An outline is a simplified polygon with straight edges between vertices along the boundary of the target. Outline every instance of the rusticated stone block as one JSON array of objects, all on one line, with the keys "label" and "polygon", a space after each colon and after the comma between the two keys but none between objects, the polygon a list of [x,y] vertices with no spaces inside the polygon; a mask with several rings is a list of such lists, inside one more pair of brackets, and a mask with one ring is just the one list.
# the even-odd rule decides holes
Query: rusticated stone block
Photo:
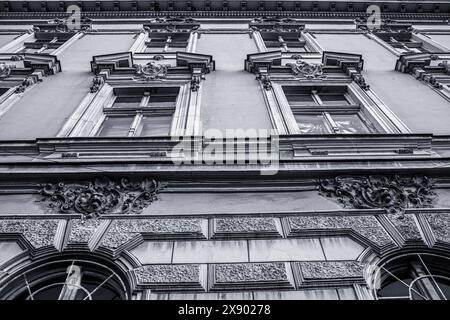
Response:
[{"label": "rusticated stone block", "polygon": [[363,272],[364,266],[360,262],[354,261],[320,261],[316,262],[300,262],[299,264],[303,280],[318,279],[328,279],[351,278],[359,278],[363,277]]},{"label": "rusticated stone block", "polygon": [[450,243],[450,215],[448,214],[434,214],[430,213],[428,214],[424,214],[425,218],[429,224],[433,232],[436,239],[442,242],[445,242]]},{"label": "rusticated stone block", "polygon": [[204,290],[204,284],[206,277],[206,271],[205,266],[196,264],[181,265],[170,264],[172,265],[145,265],[134,270],[134,272],[138,285],[145,287],[152,288],[155,290],[166,290],[172,288],[178,290],[188,289],[193,290],[197,289]]},{"label": "rusticated stone block", "polygon": [[205,234],[206,232],[201,219],[117,219],[112,222],[110,227],[102,242],[102,246],[110,248],[117,248],[125,244],[132,239],[141,234],[145,234],[146,238],[155,239],[162,238],[167,239],[206,238]]},{"label": "rusticated stone block", "polygon": [[388,214],[386,216],[389,221],[394,225],[397,230],[405,240],[422,240],[422,238],[419,230],[414,219],[414,216],[410,214],[405,214],[402,219],[399,219],[397,215]]},{"label": "rusticated stone block", "polygon": [[214,224],[213,237],[217,238],[220,237],[253,237],[260,235],[267,237],[281,237],[281,229],[274,218],[268,217],[240,217],[236,218],[220,218],[214,219]]},{"label": "rusticated stone block", "polygon": [[351,230],[380,247],[393,243],[392,240],[387,233],[374,216],[299,216],[297,217],[290,217],[288,220],[290,234],[300,234],[307,231],[329,231],[333,230],[337,231],[342,230]]},{"label": "rusticated stone block", "polygon": [[260,263],[226,264],[221,264],[213,266],[214,270],[214,282],[211,290],[240,288],[253,289],[257,288],[261,289],[266,288],[293,288],[294,286],[293,278],[288,263],[276,262],[278,263]]},{"label": "rusticated stone block", "polygon": [[139,235],[139,233],[127,232],[108,232],[104,239],[102,241],[102,246],[106,247],[110,249],[116,249],[126,244],[134,238]]},{"label": "rusticated stone block", "polygon": [[101,225],[101,220],[93,219],[82,219],[78,220],[73,220],[72,225],[70,232],[69,239],[69,243],[81,243],[85,242],[87,243],[97,229]]},{"label": "rusticated stone block", "polygon": [[18,233],[23,235],[25,239],[29,241],[31,245],[35,248],[41,248],[47,246],[52,246],[55,240],[55,236],[58,224],[58,220],[42,220],[26,219],[6,220],[0,219],[0,233]]}]

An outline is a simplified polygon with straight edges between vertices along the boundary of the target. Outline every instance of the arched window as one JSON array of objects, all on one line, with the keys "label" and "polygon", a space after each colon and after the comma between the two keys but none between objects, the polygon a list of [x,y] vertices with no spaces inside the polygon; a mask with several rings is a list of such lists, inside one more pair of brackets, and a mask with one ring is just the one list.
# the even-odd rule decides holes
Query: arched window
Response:
[{"label": "arched window", "polygon": [[410,253],[397,256],[381,264],[375,268],[374,276],[373,289],[374,294],[377,299],[398,299],[421,300],[445,300],[450,299],[450,258],[436,254],[424,253]]},{"label": "arched window", "polygon": [[35,300],[123,300],[128,299],[127,289],[125,283],[116,271],[102,264],[93,261],[81,260],[67,259],[48,262],[39,264],[29,269],[14,276],[2,290],[0,293],[0,299]]}]

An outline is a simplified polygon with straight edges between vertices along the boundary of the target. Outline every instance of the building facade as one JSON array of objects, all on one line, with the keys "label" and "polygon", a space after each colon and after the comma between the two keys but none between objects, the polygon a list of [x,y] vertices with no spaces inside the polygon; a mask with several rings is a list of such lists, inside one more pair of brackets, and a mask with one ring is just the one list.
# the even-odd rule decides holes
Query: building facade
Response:
[{"label": "building facade", "polygon": [[184,1],[0,1],[0,299],[118,300],[191,299],[353,299],[449,299],[450,291],[450,1],[400,1]]}]

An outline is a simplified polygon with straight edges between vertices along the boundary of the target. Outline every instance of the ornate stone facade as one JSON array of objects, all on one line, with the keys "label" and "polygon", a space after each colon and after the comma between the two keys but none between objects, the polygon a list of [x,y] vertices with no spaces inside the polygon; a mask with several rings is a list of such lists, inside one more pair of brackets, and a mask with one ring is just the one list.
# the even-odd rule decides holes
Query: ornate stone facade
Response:
[{"label": "ornate stone facade", "polygon": [[[382,295],[374,283],[384,290],[396,280],[383,273],[379,284],[373,272],[387,270],[399,277],[430,273],[447,278],[450,245],[449,104],[450,98],[448,4],[407,5],[383,1],[383,17],[378,28],[370,28],[365,2],[339,3],[324,1],[256,1],[192,2],[188,1],[124,2],[87,0],[74,5],[82,8],[79,24],[63,3],[0,1],[0,86],[0,299],[26,299],[41,291],[56,299],[81,297],[83,290],[97,284],[100,289],[85,298],[156,299],[379,299]],[[65,275],[81,287],[47,291],[46,285],[58,287]],[[431,286],[419,292],[427,297],[443,297]]]}]

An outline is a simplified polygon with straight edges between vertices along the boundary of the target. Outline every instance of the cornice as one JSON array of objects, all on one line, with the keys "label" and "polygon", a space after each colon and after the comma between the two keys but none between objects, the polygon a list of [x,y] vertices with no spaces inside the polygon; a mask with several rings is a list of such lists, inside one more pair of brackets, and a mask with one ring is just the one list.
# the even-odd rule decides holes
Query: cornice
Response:
[{"label": "cornice", "polygon": [[[270,16],[296,18],[311,19],[353,19],[370,16],[366,13],[366,2],[341,2],[345,7],[338,11],[328,9],[335,2],[331,1],[322,1],[323,5],[320,10],[306,7],[300,10],[230,10],[183,10],[182,8],[177,10],[163,10],[157,11],[145,9],[133,10],[128,10],[125,8],[120,8],[116,10],[111,10],[106,6],[100,6],[98,10],[86,9],[82,9],[81,16],[93,19],[116,19],[117,21],[142,18],[140,19],[170,16],[183,17],[226,19],[249,18],[264,16]],[[410,10],[402,12],[400,3],[395,1],[391,1],[392,6],[382,11],[381,17],[384,19],[394,19],[416,21],[432,21],[448,22],[449,16],[450,4],[448,1],[441,3],[429,3],[420,10],[420,6],[423,2],[413,2],[409,4]],[[23,1],[15,1],[15,6],[4,6],[8,1],[0,1],[0,20],[8,20],[45,19],[62,18],[70,16],[65,11],[65,7],[64,2],[57,2],[63,5],[62,9],[53,10],[29,7],[24,9],[23,3],[34,3]],[[317,3],[320,1],[301,1],[302,4],[313,3]],[[119,1],[110,1],[111,5],[113,3]],[[354,4],[353,9],[350,9],[352,4]],[[36,4],[46,2],[40,2],[36,1]],[[83,1],[83,3],[89,3],[89,1]],[[108,1],[104,1],[101,3],[108,3]],[[90,2],[94,4],[95,0]],[[379,3],[383,6],[383,2]]]}]

